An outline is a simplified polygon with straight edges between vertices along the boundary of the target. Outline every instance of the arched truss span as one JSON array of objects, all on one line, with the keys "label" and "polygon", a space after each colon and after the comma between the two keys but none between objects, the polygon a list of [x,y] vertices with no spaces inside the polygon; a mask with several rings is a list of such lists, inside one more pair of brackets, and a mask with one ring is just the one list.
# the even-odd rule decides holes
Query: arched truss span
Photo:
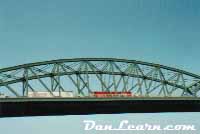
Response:
[{"label": "arched truss span", "polygon": [[140,61],[132,60],[119,59],[107,58],[78,58],[74,59],[64,59],[49,61],[27,64],[6,68],[0,69],[0,93],[12,97],[27,97],[29,91],[46,91],[52,94],[52,92],[57,91],[59,92],[64,91],[72,91],[78,96],[89,96],[90,93],[96,91],[130,91],[134,94],[139,96],[152,97],[178,97],[187,96],[198,97],[199,90],[200,84],[200,76],[189,72],[157,64],[149,63]]}]

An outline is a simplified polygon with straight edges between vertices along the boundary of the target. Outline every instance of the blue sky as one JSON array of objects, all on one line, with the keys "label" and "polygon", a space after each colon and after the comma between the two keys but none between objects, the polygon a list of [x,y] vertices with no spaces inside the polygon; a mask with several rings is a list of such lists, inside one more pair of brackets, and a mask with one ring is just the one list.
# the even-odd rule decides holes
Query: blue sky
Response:
[{"label": "blue sky", "polygon": [[[55,0],[0,0],[0,68],[26,63],[63,58],[90,57],[108,57],[133,59],[162,64],[183,69],[195,73],[200,74],[199,49],[200,51],[200,2],[197,0],[153,0],[149,1],[145,0]],[[21,124],[25,123],[26,129],[32,127],[32,133],[38,133],[40,127],[41,133],[53,133],[52,127],[48,132],[48,122],[53,124],[58,128],[62,128],[60,133],[67,133],[67,131],[78,133],[85,133],[82,131],[77,131],[78,126],[70,128],[64,128],[63,124],[67,124],[80,125],[83,117],[66,116],[57,118],[53,117],[43,118],[31,118],[9,119],[0,119],[0,128],[6,134],[8,130],[12,134],[17,132],[23,134],[18,128],[22,129]],[[192,114],[186,114],[189,119],[195,120],[200,117],[200,114],[196,113],[195,118]],[[161,122],[167,118],[164,114],[158,116]],[[90,118],[102,119],[102,116],[88,116],[84,118]],[[125,118],[136,117],[136,115],[132,114],[130,115],[121,115]],[[10,129],[6,127],[11,123],[16,129]],[[116,116],[106,116],[105,119],[114,119]],[[183,117],[179,114],[174,115],[166,114],[170,117],[176,116]],[[149,116],[144,114],[144,120]],[[140,121],[140,118],[135,119]]]}]

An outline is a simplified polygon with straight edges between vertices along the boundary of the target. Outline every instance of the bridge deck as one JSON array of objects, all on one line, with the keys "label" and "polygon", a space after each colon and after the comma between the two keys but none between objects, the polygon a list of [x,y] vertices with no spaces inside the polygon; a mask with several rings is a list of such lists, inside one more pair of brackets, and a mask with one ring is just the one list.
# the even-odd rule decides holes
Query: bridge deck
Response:
[{"label": "bridge deck", "polygon": [[40,116],[63,115],[75,115],[96,114],[104,114],[127,113],[137,113],[160,112],[200,112],[200,98],[193,98],[188,97],[184,98],[0,98],[0,117],[10,117],[33,116]]},{"label": "bridge deck", "polygon": [[58,102],[63,101],[65,102],[70,101],[174,101],[195,101],[199,102],[200,100],[200,98],[190,97],[159,97],[141,97],[133,98],[135,97],[119,98],[120,97],[113,98],[115,97],[109,98],[100,98],[86,97],[82,97],[66,98],[61,98],[57,97],[53,98],[52,97],[48,98],[29,98],[21,97],[23,98],[17,97],[19,98],[0,98],[0,103],[5,102],[29,102],[46,101],[51,101],[53,102],[60,101]]}]

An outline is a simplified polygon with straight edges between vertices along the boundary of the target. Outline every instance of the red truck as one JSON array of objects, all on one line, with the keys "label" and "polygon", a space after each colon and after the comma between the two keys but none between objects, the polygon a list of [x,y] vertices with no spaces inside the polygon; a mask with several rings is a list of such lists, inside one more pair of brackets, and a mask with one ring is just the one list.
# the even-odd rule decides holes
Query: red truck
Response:
[{"label": "red truck", "polygon": [[93,97],[99,98],[103,98],[118,97],[132,97],[132,92],[105,92],[101,91],[103,92],[99,91],[95,91],[97,92],[94,92],[90,95]]}]

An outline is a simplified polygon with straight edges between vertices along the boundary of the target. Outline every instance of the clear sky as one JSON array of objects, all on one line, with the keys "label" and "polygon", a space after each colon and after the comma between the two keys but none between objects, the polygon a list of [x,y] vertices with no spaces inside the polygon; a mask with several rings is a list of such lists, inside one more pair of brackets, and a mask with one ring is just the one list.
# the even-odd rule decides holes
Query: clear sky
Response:
[{"label": "clear sky", "polygon": [[[186,70],[195,73],[200,74],[200,64],[199,60],[200,54],[200,4],[199,0],[107,0],[0,0],[0,68],[26,63],[63,58],[90,57],[107,57],[133,59],[162,64]],[[59,134],[74,133],[86,133],[78,126],[82,125],[82,119],[89,118],[100,120],[115,120],[116,117],[130,118],[132,120],[148,120],[149,115],[139,116],[135,114],[128,115],[98,116],[75,116],[35,118],[0,119],[0,133],[11,134],[19,133],[24,134],[28,132],[31,134],[39,133],[40,134],[52,134],[58,131]],[[199,113],[192,114],[165,114],[153,115],[158,120],[171,122],[174,116],[180,122],[184,116],[187,120],[196,122],[200,115]]]}]

